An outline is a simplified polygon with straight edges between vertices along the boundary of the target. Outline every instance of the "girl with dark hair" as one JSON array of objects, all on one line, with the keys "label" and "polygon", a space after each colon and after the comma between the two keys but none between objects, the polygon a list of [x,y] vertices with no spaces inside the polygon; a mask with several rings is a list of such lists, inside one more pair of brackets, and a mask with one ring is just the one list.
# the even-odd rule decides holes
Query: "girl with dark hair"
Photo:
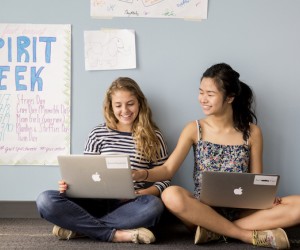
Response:
[{"label": "girl with dark hair", "polygon": [[199,201],[201,189],[201,176],[203,171],[249,172],[258,174],[263,172],[262,154],[263,146],[263,140],[261,130],[256,124],[256,118],[253,106],[253,94],[251,88],[239,80],[239,74],[228,65],[223,62],[212,66],[204,72],[200,85],[198,98],[203,111],[206,116],[205,118],[188,123],[180,135],[176,148],[166,162],[159,168],[147,171],[133,171],[133,177],[136,181],[145,179],[151,181],[155,181],[172,178],[183,162],[192,146],[194,150],[194,194],[179,186],[173,186],[166,188],[162,194],[163,202],[170,211],[187,225],[195,234],[194,244],[198,244],[220,239],[221,235],[243,241],[257,246],[270,247],[278,249],[286,249],[290,248],[288,237],[282,227],[289,227],[300,223],[300,196],[292,196],[276,198],[272,208],[263,210],[257,210],[211,207]]},{"label": "girl with dark hair", "polygon": [[[134,183],[137,198],[129,200],[109,199],[81,199],[69,198],[63,195],[68,188],[68,184],[62,179],[59,183],[59,190],[48,190],[39,195],[36,202],[38,210],[43,218],[54,224],[53,234],[61,239],[70,239],[85,236],[99,241],[144,243],[148,244],[155,241],[155,235],[148,229],[154,226],[159,220],[164,208],[160,195],[163,190],[170,185],[170,181],[166,180],[155,182],[142,181]],[[168,157],[167,147],[160,131],[152,119],[152,113],[146,98],[138,85],[133,79],[126,77],[118,77],[111,85],[106,93],[103,107],[104,111],[105,122],[95,127],[90,133],[84,150],[84,154],[129,154],[131,167],[145,172],[149,169],[162,165]]]}]

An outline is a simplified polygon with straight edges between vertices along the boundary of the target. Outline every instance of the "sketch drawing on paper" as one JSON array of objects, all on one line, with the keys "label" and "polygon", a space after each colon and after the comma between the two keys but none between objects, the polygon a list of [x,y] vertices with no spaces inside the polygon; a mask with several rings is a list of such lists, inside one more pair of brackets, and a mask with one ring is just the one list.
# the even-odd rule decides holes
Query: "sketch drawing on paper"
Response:
[{"label": "sketch drawing on paper", "polygon": [[208,0],[90,0],[91,2],[91,16],[96,18],[119,17],[137,17],[160,18],[175,18],[196,19],[200,20],[207,19],[207,12]]},{"label": "sketch drawing on paper", "polygon": [[119,69],[134,68],[136,67],[135,52],[135,40],[134,35],[131,31],[123,30],[102,30],[98,31],[85,31],[85,66],[86,70],[102,70]]},{"label": "sketch drawing on paper", "polygon": [[124,43],[122,39],[117,37],[112,37],[108,42],[104,44],[100,42],[101,41],[95,42],[91,41],[91,42],[87,44],[87,55],[88,61],[90,66],[93,67],[101,66],[111,68],[115,67],[118,63],[118,55],[124,52]]},{"label": "sketch drawing on paper", "polygon": [[[148,7],[159,3],[163,1],[166,1],[164,0],[142,0],[143,5],[146,7]],[[132,0],[131,2],[133,2]]]}]

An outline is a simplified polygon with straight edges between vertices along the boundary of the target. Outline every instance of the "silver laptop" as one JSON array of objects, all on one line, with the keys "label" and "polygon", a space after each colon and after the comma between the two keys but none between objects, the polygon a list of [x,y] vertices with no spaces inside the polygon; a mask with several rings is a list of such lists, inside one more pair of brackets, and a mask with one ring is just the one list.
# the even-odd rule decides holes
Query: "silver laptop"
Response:
[{"label": "silver laptop", "polygon": [[58,157],[58,161],[62,178],[68,184],[68,188],[66,192],[66,196],[76,198],[85,198],[128,199],[136,198],[131,172],[130,160],[128,155],[62,155]]},{"label": "silver laptop", "polygon": [[218,207],[232,207],[237,208],[260,209],[266,209],[272,207],[277,192],[280,175],[270,175],[246,173],[215,172],[207,171],[202,173],[202,187],[200,197],[200,201],[208,205]]}]

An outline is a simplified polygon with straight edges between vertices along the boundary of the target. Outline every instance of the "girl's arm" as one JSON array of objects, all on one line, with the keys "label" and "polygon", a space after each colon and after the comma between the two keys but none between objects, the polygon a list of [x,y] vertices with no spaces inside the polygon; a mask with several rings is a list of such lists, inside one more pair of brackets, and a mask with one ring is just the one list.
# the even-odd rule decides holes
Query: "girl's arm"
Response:
[{"label": "girl's arm", "polygon": [[186,157],[191,147],[195,140],[197,133],[197,127],[195,122],[190,122],[182,131],[175,149],[166,162],[161,166],[147,171],[143,170],[133,170],[132,176],[134,180],[139,181],[143,181],[145,180],[153,182],[171,179],[176,172],[179,168]]},{"label": "girl's arm", "polygon": [[263,158],[262,160],[263,152],[263,138],[261,130],[257,125],[251,123],[250,128],[250,137],[249,141],[250,147],[250,165],[249,165],[251,174],[252,173],[262,173],[263,171]]}]

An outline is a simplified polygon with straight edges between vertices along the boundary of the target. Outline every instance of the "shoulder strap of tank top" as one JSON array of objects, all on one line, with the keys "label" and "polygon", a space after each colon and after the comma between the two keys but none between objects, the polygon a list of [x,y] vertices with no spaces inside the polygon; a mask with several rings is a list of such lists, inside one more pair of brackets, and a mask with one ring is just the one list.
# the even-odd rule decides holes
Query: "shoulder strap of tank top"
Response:
[{"label": "shoulder strap of tank top", "polygon": [[245,143],[248,147],[249,143],[249,138],[247,138],[247,141],[246,139]]},{"label": "shoulder strap of tank top", "polygon": [[202,138],[201,134],[201,130],[200,121],[198,120],[196,120],[197,130],[198,137],[198,141]]},{"label": "shoulder strap of tank top", "polygon": [[[246,141],[245,142],[245,143],[248,147],[249,143],[250,132],[249,130],[249,136],[248,136]],[[249,125],[251,125],[250,122]],[[250,130],[250,128],[248,129]]]}]

